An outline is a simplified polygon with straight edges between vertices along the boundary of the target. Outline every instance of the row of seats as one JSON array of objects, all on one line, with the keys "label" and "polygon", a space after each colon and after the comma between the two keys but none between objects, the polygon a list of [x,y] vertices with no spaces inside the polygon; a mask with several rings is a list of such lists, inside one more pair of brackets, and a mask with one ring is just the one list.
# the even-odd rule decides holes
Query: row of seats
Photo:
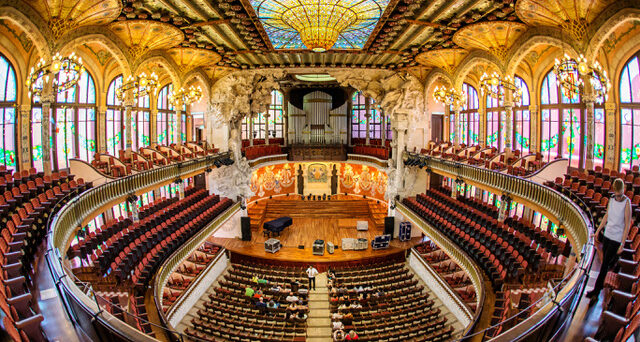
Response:
[{"label": "row of seats", "polygon": [[42,177],[34,172],[22,172],[18,175],[4,174],[6,190],[0,201],[0,217],[5,226],[1,231],[0,242],[0,265],[3,269],[0,273],[0,307],[2,311],[3,327],[14,341],[46,341],[39,323],[44,319],[36,308],[37,302],[30,291],[33,286],[31,279],[34,258],[46,234],[48,218],[56,213],[68,200],[90,187],[81,179],[73,180],[74,176],[63,173],[58,173]]},{"label": "row of seats", "polygon": [[476,292],[470,278],[466,272],[452,259],[434,243],[431,241],[427,241],[413,247],[429,265],[443,278],[460,298],[464,302],[474,311],[477,309],[476,296]]},{"label": "row of seats", "polygon": [[360,341],[401,341],[405,340],[418,341],[442,341],[451,339],[454,329],[434,306],[434,302],[408,269],[403,261],[391,259],[387,261],[373,262],[365,266],[336,268],[333,273],[335,278],[329,282],[330,296],[330,308],[333,322],[341,322],[333,325],[336,329],[342,327],[347,332],[354,329]]},{"label": "row of seats", "polygon": [[[72,259],[78,257],[83,260],[88,257],[93,261],[97,261],[97,251],[99,246],[102,251],[108,247],[106,243],[115,235],[132,226],[133,222],[131,217],[121,217],[118,219],[112,219],[107,221],[101,227],[97,227],[94,231],[89,231],[88,225],[77,232],[78,244],[70,247],[67,252],[68,259]],[[138,216],[140,220],[144,220],[154,214],[174,203],[178,201],[177,197],[167,199],[163,197],[158,199],[153,202],[143,206],[139,210]],[[187,193],[193,190],[187,189]]]},{"label": "row of seats", "polygon": [[202,271],[206,268],[208,264],[216,258],[217,254],[221,251],[221,247],[208,242],[206,242],[195,251],[180,265],[176,269],[169,278],[163,292],[163,311],[166,312],[169,308],[189,286]]},{"label": "row of seats", "polygon": [[280,145],[272,144],[267,145],[260,145],[248,146],[242,149],[246,158],[250,160],[258,158],[265,156],[280,154],[282,153],[282,149]]},{"label": "row of seats", "polygon": [[389,159],[390,155],[390,149],[387,147],[373,146],[361,145],[357,145],[352,148],[353,153],[358,154],[367,155],[375,157],[379,159],[385,160]]},{"label": "row of seats", "polygon": [[[233,262],[227,272],[218,282],[218,286],[214,287],[215,293],[211,293],[203,304],[204,308],[197,311],[197,317],[192,319],[184,332],[189,336],[208,341],[263,341],[267,342],[284,341],[306,341],[306,318],[308,311],[308,289],[306,285],[306,275],[303,267],[277,267],[245,262],[239,263]],[[287,298],[292,293],[301,304],[294,310]],[[261,296],[264,303],[273,300],[277,307],[268,308],[264,306],[258,306]],[[290,316],[301,311],[305,319],[294,319]]]}]

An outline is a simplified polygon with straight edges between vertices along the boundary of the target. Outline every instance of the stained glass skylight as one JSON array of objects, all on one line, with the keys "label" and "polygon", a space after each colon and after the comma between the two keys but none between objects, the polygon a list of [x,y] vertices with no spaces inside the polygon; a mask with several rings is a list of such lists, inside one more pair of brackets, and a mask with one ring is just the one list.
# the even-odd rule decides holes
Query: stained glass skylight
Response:
[{"label": "stained glass skylight", "polygon": [[362,49],[386,8],[390,0],[252,0],[250,1],[272,44],[275,49],[303,49],[308,48],[320,52],[330,49]]}]

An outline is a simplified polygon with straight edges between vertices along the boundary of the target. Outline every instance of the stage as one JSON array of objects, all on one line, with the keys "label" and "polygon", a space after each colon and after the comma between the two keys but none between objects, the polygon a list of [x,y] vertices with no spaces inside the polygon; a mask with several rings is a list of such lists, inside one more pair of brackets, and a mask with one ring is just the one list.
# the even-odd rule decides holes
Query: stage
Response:
[{"label": "stage", "polygon": [[[251,241],[243,241],[237,238],[230,238],[210,237],[210,241],[238,254],[262,258],[296,262],[337,262],[350,261],[394,254],[408,249],[422,241],[422,237],[414,237],[410,241],[400,242],[397,238],[391,241],[389,248],[378,250],[372,250],[370,243],[377,236],[383,234],[386,211],[385,205],[374,200],[351,197],[349,199],[341,198],[329,201],[314,201],[300,200],[298,196],[294,196],[260,201],[250,206],[248,211],[252,221],[258,223],[253,225]],[[290,216],[293,221],[292,226],[286,228],[280,235],[273,237],[280,240],[282,247],[277,253],[265,252],[264,243],[269,238],[263,234],[262,223],[282,216]],[[341,247],[342,238],[365,238],[369,241],[367,250],[356,250],[343,251]],[[312,245],[317,238],[332,243],[337,247],[333,254],[316,255],[312,254]],[[356,222],[361,220],[368,221],[369,230],[365,231],[356,231]],[[305,249],[298,249],[301,244]]]}]

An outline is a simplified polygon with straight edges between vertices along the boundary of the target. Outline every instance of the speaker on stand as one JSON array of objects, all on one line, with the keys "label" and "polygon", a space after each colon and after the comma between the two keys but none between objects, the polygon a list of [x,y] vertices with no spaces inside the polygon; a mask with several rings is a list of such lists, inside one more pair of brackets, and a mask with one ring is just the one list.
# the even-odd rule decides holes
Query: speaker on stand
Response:
[{"label": "speaker on stand", "polygon": [[241,228],[242,240],[245,241],[251,241],[252,237],[252,235],[250,223],[250,217],[243,216],[242,218],[241,216]]},{"label": "speaker on stand", "polygon": [[387,234],[391,236],[391,239],[393,239],[394,231],[394,222],[395,224],[394,217],[392,216],[387,216],[386,218],[385,216],[384,232],[385,236]]}]

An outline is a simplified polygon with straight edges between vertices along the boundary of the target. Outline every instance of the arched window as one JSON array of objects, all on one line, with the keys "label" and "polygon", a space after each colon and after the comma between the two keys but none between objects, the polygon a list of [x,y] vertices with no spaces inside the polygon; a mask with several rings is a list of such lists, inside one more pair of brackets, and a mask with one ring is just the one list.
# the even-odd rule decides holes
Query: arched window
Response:
[{"label": "arched window", "polygon": [[116,89],[121,87],[123,80],[122,74],[113,79],[110,84],[108,89],[107,96],[106,128],[106,149],[107,153],[114,156],[118,156],[118,151],[122,150],[124,141],[123,135],[122,122],[123,110],[122,105],[116,95]]},{"label": "arched window", "polygon": [[176,122],[176,115],[173,107],[169,102],[168,95],[173,92],[173,85],[169,84],[160,90],[158,96],[157,130],[157,143],[161,145],[169,145],[176,142],[175,140]]},{"label": "arched window", "polygon": [[59,170],[69,168],[69,159],[74,157],[90,162],[96,150],[95,125],[95,112],[96,94],[94,80],[86,70],[81,76],[77,85],[65,92],[59,93],[53,106],[53,115],[52,149],[55,153],[53,160],[55,169]]},{"label": "arched window", "polygon": [[366,138],[366,113],[365,96],[360,92],[356,92],[352,95],[351,136],[353,138]]},{"label": "arched window", "polygon": [[150,99],[148,94],[146,96],[139,98],[134,108],[132,108],[132,149],[137,150],[142,147],[148,146],[150,143]]},{"label": "arched window", "polygon": [[486,137],[486,145],[497,148],[500,151],[503,144],[503,136],[504,108],[498,100],[490,96],[486,96],[486,118],[487,122]]},{"label": "arched window", "polygon": [[274,90],[271,93],[271,100],[270,105],[268,110],[269,114],[267,130],[271,138],[282,138],[283,136],[284,119],[283,102],[283,95],[280,91]]},{"label": "arched window", "polygon": [[462,90],[467,96],[467,100],[460,113],[460,142],[469,146],[479,144],[479,115],[478,111],[479,105],[478,94],[475,88],[466,83],[463,83]]},{"label": "arched window", "polygon": [[[640,54],[636,53],[627,63],[623,69],[620,79],[621,124],[621,130],[620,135],[621,139],[620,152],[620,169],[630,169],[636,165],[640,165],[640,63],[639,58]],[[597,137],[596,139],[594,151],[598,149],[599,143]],[[598,112],[596,109],[596,127],[599,123],[598,116]],[[604,122],[604,113],[602,113],[601,121]]]},{"label": "arched window", "polygon": [[541,122],[542,126],[541,145],[541,149],[548,162],[558,156],[569,159],[570,166],[579,167],[581,150],[584,143],[584,139],[579,139],[582,135],[581,128],[582,117],[584,105],[580,102],[579,94],[568,99],[562,91],[553,71],[549,71],[542,84],[541,93]]},{"label": "arched window", "polygon": [[187,138],[187,115],[188,114],[184,113],[182,114],[181,115],[181,134],[180,139],[182,143],[186,142]]},{"label": "arched window", "polygon": [[0,121],[0,126],[2,133],[0,144],[0,164],[5,166],[8,169],[16,169],[17,162],[16,155],[16,149],[15,112],[17,86],[16,81],[16,76],[14,68],[4,56],[0,55]]},{"label": "arched window", "polygon": [[516,86],[522,90],[522,98],[520,102],[515,104],[516,105],[513,110],[514,116],[514,137],[512,146],[514,150],[521,150],[523,156],[530,151],[530,111],[529,113],[530,97],[528,87],[522,78],[516,76],[514,80]]}]

